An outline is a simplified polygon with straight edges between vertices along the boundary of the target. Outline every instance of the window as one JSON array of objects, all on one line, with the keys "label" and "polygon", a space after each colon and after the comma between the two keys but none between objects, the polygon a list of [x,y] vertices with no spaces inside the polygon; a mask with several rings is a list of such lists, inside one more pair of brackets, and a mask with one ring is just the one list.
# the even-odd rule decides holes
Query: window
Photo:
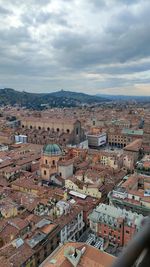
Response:
[{"label": "window", "polygon": [[54,161],[53,159],[52,164],[55,165],[55,160]]},{"label": "window", "polygon": [[37,254],[37,257],[41,256],[40,255],[39,251]]},{"label": "window", "polygon": [[24,125],[22,125],[22,128],[24,128]]},{"label": "window", "polygon": [[59,128],[57,128],[57,132],[59,132]]},{"label": "window", "polygon": [[70,131],[71,130],[67,129],[67,133],[70,133]]},{"label": "window", "polygon": [[41,130],[41,127],[39,125],[38,129]]},{"label": "window", "polygon": [[50,131],[50,128],[48,126],[47,130]]},{"label": "window", "polygon": [[79,228],[81,228],[82,224],[81,222],[79,225]]},{"label": "window", "polygon": [[48,257],[47,256],[47,252],[44,253],[44,258]]},{"label": "window", "polygon": [[45,163],[46,165],[48,162],[46,158]]},{"label": "window", "polygon": [[76,129],[76,135],[80,134],[79,133],[79,129],[77,127]]},{"label": "window", "polygon": [[31,124],[30,129],[32,129],[32,125]]},{"label": "window", "polygon": [[129,234],[129,232],[130,231],[126,230],[126,233]]},{"label": "window", "polygon": [[46,170],[44,170],[44,175],[46,175]]}]

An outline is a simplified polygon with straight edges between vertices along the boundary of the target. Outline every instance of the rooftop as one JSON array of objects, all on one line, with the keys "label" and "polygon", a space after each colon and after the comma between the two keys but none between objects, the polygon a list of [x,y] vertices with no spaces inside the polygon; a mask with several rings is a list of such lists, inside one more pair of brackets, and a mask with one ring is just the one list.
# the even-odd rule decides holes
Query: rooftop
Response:
[{"label": "rooftop", "polygon": [[113,223],[112,219],[113,220],[117,223],[117,219],[122,218],[125,220],[128,225],[130,225],[131,222],[138,227],[140,227],[143,219],[144,218],[143,215],[131,212],[132,211],[127,211],[124,209],[116,208],[116,207],[104,204],[99,204],[101,205],[97,206],[89,216],[90,220],[94,221],[95,222],[101,222],[110,223],[110,221]]},{"label": "rooftop", "polygon": [[45,145],[43,148],[43,154],[53,156],[57,156],[62,154],[62,150],[61,147],[57,144],[47,144],[49,145]]},{"label": "rooftop", "polygon": [[[84,243],[79,243],[69,242],[62,246],[57,250],[53,253],[53,255],[47,258],[40,266],[41,267],[71,267],[76,266],[80,267],[89,266],[104,267],[108,267],[114,262],[115,258],[115,257],[111,255],[101,251],[91,246]],[[74,256],[72,252],[76,253]]]},{"label": "rooftop", "polygon": [[140,130],[137,130],[125,128],[125,129],[122,130],[123,135],[124,134],[133,135],[141,135],[142,137],[143,133],[143,130],[139,129]]},{"label": "rooftop", "polygon": [[39,232],[37,232],[32,238],[27,240],[27,244],[32,248],[33,248],[39,243],[46,237],[46,234]]}]

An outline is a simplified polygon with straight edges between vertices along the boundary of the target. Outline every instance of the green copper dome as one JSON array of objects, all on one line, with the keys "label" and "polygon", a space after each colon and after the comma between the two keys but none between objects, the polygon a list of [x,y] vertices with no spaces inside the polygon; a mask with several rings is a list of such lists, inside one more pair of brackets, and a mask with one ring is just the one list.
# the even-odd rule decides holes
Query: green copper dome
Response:
[{"label": "green copper dome", "polygon": [[47,144],[49,145],[45,145],[43,148],[43,154],[49,155],[52,156],[57,156],[62,154],[62,150],[60,146],[56,144]]}]

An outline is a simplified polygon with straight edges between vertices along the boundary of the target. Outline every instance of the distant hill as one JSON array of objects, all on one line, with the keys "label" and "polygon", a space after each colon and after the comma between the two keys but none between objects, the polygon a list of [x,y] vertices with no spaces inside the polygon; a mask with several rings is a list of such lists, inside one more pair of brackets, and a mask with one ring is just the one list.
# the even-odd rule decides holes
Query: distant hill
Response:
[{"label": "distant hill", "polygon": [[115,101],[130,101],[134,100],[132,101],[143,102],[150,102],[150,96],[137,96],[121,95],[112,95],[102,94],[98,94],[95,96],[100,97],[110,100]]},{"label": "distant hill", "polygon": [[88,103],[88,104],[92,103],[96,103],[108,101],[108,99],[104,97],[100,97],[100,98],[95,95],[90,95],[83,93],[69,91],[61,90],[60,91],[54,92],[50,94],[50,95],[54,97],[65,98],[73,99],[78,102],[83,103]]},{"label": "distant hill", "polygon": [[87,94],[68,91],[61,90],[56,92],[50,93],[29,93],[24,91],[22,92],[9,88],[3,88],[5,89],[0,89],[0,105],[12,105],[12,106],[16,105],[23,106],[28,108],[37,109],[43,109],[41,108],[45,106],[56,107],[72,107],[79,106],[83,104],[94,104],[111,101],[106,98],[97,96],[92,96]]}]

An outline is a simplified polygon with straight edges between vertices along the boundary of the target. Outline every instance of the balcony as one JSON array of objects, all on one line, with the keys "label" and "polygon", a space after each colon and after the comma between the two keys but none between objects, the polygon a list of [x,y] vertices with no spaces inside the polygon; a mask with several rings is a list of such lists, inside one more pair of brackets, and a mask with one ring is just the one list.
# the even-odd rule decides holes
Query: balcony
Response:
[{"label": "balcony", "polygon": [[69,226],[67,230],[69,235],[70,235],[71,232],[76,232],[78,229],[78,223],[75,224],[71,226]]},{"label": "balcony", "polygon": [[142,231],[138,233],[124,250],[123,252],[114,263],[111,267],[149,267],[150,265],[150,217],[149,217],[144,224],[143,227]]},{"label": "balcony", "polygon": [[150,212],[150,208],[143,205],[142,204],[140,201],[136,201],[131,199],[126,198],[126,199],[117,198],[112,195],[114,194],[109,194],[109,198],[111,202],[115,205],[123,207],[130,208],[130,209],[133,208],[134,212],[140,213],[144,215],[145,216],[147,216]]}]

